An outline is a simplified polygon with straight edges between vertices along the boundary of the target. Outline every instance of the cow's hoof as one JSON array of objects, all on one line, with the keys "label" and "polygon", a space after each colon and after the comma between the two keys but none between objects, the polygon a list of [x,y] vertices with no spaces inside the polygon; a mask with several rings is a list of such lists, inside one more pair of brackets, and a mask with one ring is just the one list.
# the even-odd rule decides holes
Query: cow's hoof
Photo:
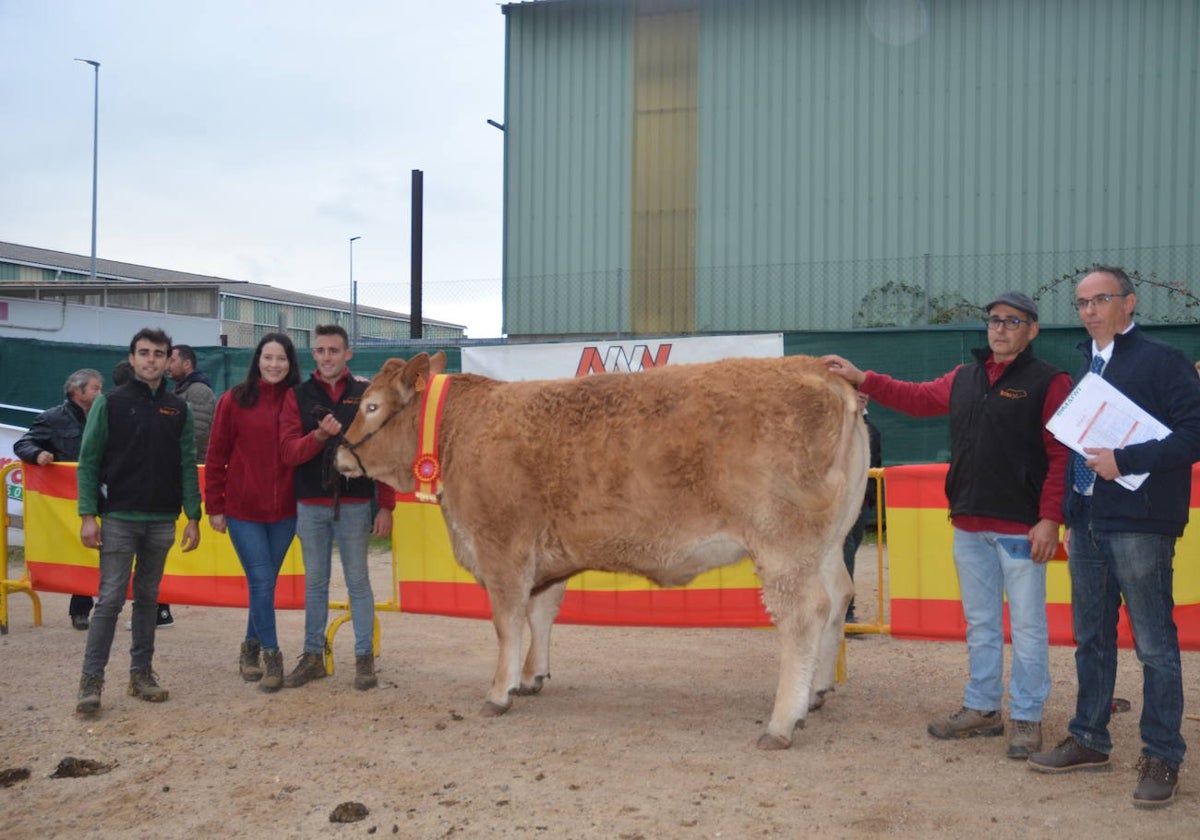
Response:
[{"label": "cow's hoof", "polygon": [[757,740],[757,748],[761,750],[785,750],[790,748],[792,741],[781,736],[765,733]]},{"label": "cow's hoof", "polygon": [[809,711],[813,711],[821,708],[824,704],[827,698],[827,695],[832,693],[835,689],[831,688],[824,690],[818,691],[815,696],[811,699],[809,706]]},{"label": "cow's hoof", "polygon": [[523,683],[516,689],[515,693],[519,695],[526,696],[538,694],[542,690],[544,679],[543,675],[538,675],[528,684]]},{"label": "cow's hoof", "polygon": [[501,716],[507,712],[511,704],[501,705],[495,703],[489,700],[484,703],[480,711],[480,716],[489,718]]}]

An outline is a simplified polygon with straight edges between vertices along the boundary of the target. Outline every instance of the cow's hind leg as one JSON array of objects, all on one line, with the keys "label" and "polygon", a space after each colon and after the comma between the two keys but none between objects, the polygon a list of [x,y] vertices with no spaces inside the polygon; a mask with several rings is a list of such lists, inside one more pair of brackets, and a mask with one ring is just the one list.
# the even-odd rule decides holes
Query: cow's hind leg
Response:
[{"label": "cow's hind leg", "polygon": [[853,583],[846,570],[839,546],[831,555],[823,560],[821,578],[832,607],[821,631],[817,664],[813,684],[813,691],[809,705],[810,711],[823,705],[826,695],[835,688],[837,663],[844,634],[845,614],[853,595]]},{"label": "cow's hind leg", "polygon": [[521,695],[531,695],[540,692],[544,680],[550,678],[550,639],[552,628],[565,593],[566,584],[565,580],[546,587],[531,596],[526,607],[526,616],[530,631],[531,640],[522,671],[520,683],[517,693]]},{"label": "cow's hind leg", "polygon": [[527,596],[525,588],[488,586],[488,590],[494,625],[497,635],[498,647],[498,659],[493,681],[480,713],[486,717],[494,717],[505,713],[511,705],[512,696],[519,688],[521,646]]},{"label": "cow's hind leg", "polygon": [[780,672],[773,711],[767,730],[759,739],[757,744],[760,749],[788,749],[791,745],[793,729],[803,725],[808,710],[819,653],[819,644],[831,607],[825,587],[798,572],[763,579],[763,599],[777,629],[781,644]]}]

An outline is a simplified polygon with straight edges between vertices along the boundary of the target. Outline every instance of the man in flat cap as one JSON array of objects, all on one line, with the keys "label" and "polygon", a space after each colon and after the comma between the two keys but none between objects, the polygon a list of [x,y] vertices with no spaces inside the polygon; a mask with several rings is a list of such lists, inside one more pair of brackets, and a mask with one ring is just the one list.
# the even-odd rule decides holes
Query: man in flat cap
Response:
[{"label": "man in flat cap", "polygon": [[1030,345],[1039,332],[1037,305],[1027,294],[1015,291],[1002,293],[985,306],[988,347],[973,350],[976,361],[960,365],[935,380],[918,383],[900,381],[883,374],[860,370],[842,356],[823,357],[829,369],[884,406],[917,417],[949,415],[951,456],[945,487],[953,529],[953,549],[967,631],[969,674],[960,710],[929,722],[928,731],[933,737],[945,739],[1003,735],[1004,605],[1007,594],[1013,651],[1009,690],[1010,729],[1007,756],[1022,760],[1042,748],[1041,713],[1050,689],[1045,564],[1054,556],[1059,539],[1068,450],[1043,427],[1071,390],[1070,376],[1034,356]]}]

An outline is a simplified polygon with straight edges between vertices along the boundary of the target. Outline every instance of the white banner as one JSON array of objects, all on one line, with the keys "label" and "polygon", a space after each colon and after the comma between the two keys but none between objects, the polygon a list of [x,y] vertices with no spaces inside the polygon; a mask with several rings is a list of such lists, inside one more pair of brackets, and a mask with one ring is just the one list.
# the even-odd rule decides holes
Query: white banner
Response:
[{"label": "white banner", "polygon": [[[7,509],[10,518],[23,516],[22,486],[21,481],[23,471],[19,469],[8,474],[5,484],[5,490]],[[19,460],[13,453],[13,444],[28,430],[0,423],[0,467]],[[11,526],[8,530],[7,545],[24,545],[24,531]]]},{"label": "white banner", "polygon": [[661,366],[705,362],[734,357],[779,357],[783,355],[783,333],[747,335],[687,337],[512,345],[481,347],[464,347],[461,352],[462,371],[508,381],[577,377],[606,372],[635,372]]}]

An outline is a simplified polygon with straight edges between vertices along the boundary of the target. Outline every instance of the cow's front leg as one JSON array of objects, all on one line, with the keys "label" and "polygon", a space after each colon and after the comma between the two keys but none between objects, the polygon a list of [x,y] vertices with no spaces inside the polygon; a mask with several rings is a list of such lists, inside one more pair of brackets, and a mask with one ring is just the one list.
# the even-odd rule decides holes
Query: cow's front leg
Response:
[{"label": "cow's front leg", "polygon": [[537,694],[541,689],[544,680],[550,678],[550,640],[552,628],[565,593],[566,584],[565,580],[538,591],[530,597],[526,607],[526,615],[531,635],[530,647],[526,656],[517,693],[523,695]]},{"label": "cow's front leg", "polygon": [[767,730],[759,739],[757,745],[762,750],[786,749],[791,747],[793,729],[803,725],[808,711],[822,630],[829,614],[830,604],[824,587],[812,579],[806,581],[797,575],[788,575],[783,579],[763,580],[763,599],[776,627],[781,643],[780,671],[773,711]]},{"label": "cow's front leg", "polygon": [[505,713],[511,705],[512,695],[517,692],[519,686],[522,628],[525,618],[525,607],[526,597],[523,591],[518,594],[489,587],[489,595],[498,644],[498,661],[492,685],[480,713],[486,717],[494,717]]}]

